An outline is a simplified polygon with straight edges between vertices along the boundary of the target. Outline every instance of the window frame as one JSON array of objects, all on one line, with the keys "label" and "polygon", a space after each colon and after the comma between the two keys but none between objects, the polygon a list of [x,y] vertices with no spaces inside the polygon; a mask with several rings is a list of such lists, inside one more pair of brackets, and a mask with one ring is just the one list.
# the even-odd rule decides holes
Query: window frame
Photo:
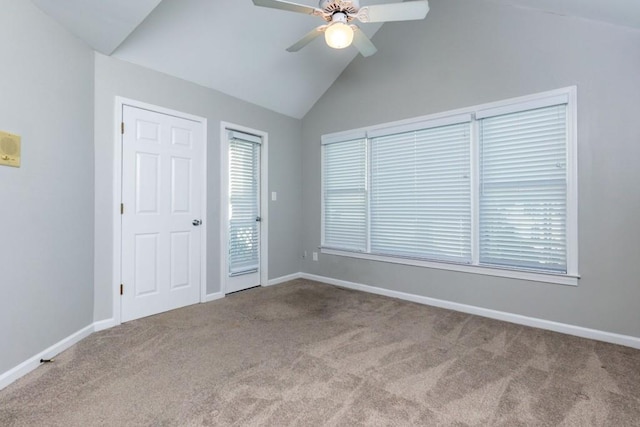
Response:
[{"label": "window frame", "polygon": [[[352,258],[431,268],[540,282],[576,286],[579,278],[578,269],[578,216],[577,111],[577,86],[563,88],[490,103],[357,129],[323,135],[321,139],[321,253]],[[480,146],[479,125],[482,118],[566,103],[567,107],[566,127],[567,139],[567,166],[566,170],[567,182],[566,233],[567,257],[566,274],[521,268],[480,265],[479,260],[479,201],[480,161],[479,156]],[[370,254],[371,225],[370,220],[370,139],[376,136],[394,134],[404,131],[443,126],[470,117],[471,207],[471,264],[389,255]],[[367,252],[360,252],[325,246],[325,230],[324,145],[351,140],[359,138],[366,138],[367,154],[366,164],[367,222]]]}]

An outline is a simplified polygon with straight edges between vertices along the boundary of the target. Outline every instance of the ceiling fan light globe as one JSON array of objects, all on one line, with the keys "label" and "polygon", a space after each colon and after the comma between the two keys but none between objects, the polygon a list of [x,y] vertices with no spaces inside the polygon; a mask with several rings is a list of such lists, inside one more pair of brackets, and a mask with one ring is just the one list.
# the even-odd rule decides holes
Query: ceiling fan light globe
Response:
[{"label": "ceiling fan light globe", "polygon": [[352,28],[348,25],[342,22],[332,22],[325,31],[325,40],[327,45],[335,49],[342,49],[347,47],[351,45],[353,41],[354,36],[354,32]]}]

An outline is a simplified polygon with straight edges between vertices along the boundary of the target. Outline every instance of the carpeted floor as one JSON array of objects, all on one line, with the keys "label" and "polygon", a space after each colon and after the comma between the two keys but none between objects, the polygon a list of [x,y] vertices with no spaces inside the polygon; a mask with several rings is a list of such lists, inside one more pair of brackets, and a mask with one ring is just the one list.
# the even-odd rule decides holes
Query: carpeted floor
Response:
[{"label": "carpeted floor", "polygon": [[52,364],[45,365],[0,392],[0,426],[257,426],[451,425],[530,426],[640,426],[640,351],[627,348],[320,284],[299,279],[276,287],[252,289],[208,304],[202,304],[135,321],[93,335],[58,356]]}]

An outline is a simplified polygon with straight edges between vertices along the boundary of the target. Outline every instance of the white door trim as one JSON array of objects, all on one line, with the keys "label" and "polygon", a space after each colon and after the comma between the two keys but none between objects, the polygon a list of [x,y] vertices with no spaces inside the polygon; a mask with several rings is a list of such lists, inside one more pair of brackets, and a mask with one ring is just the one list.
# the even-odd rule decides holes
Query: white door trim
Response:
[{"label": "white door trim", "polygon": [[262,220],[260,226],[260,286],[268,286],[268,226],[269,222],[268,195],[268,133],[244,126],[221,121],[220,129],[221,189],[220,187],[221,213],[220,231],[221,241],[221,255],[220,278],[222,295],[226,295],[228,252],[228,223],[229,207],[227,201],[229,197],[228,192],[228,161],[227,130],[234,130],[259,136],[262,138],[260,157],[260,193],[261,216]]},{"label": "white door trim", "polygon": [[113,282],[113,318],[116,325],[121,324],[121,302],[120,289],[122,265],[121,267],[122,222],[120,210],[120,205],[122,198],[122,142],[121,124],[123,120],[123,106],[128,106],[148,110],[189,120],[200,123],[203,129],[202,176],[201,186],[202,190],[201,215],[203,222],[200,228],[202,233],[200,257],[200,302],[206,302],[206,280],[207,219],[207,119],[205,118],[122,97],[115,96],[114,133],[113,198],[112,202],[113,208],[113,270],[112,274]]}]

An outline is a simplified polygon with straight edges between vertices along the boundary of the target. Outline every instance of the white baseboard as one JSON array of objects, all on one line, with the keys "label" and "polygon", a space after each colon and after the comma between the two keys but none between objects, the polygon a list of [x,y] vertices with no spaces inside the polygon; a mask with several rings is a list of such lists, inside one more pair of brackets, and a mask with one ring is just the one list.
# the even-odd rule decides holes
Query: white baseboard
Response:
[{"label": "white baseboard", "polygon": [[111,328],[118,325],[118,324],[114,318],[110,318],[112,319],[106,319],[101,321],[97,321],[93,323],[93,332],[97,332]]},{"label": "white baseboard", "polygon": [[224,298],[226,296],[221,292],[217,292],[215,293],[207,294],[205,300],[205,302],[209,302]]},{"label": "white baseboard", "polygon": [[[533,327],[630,347],[640,349],[640,338],[592,329],[504,312],[463,304],[375,287],[307,273],[296,273],[269,280],[268,286],[274,285],[301,278],[337,286],[390,297],[490,318]],[[80,330],[4,373],[0,374],[0,390],[40,366],[40,360],[52,358],[93,333],[116,326],[117,322],[113,318],[95,322]],[[207,295],[206,302],[213,301],[225,297],[222,292]]]},{"label": "white baseboard", "polygon": [[[93,333],[111,328],[119,324],[114,317],[92,323],[79,331],[67,337],[43,351],[30,358],[22,363],[6,372],[0,374],[0,390],[37,368],[41,365],[40,359],[51,359]],[[206,302],[224,298],[224,294],[221,292],[206,295]]]},{"label": "white baseboard", "polygon": [[311,274],[301,273],[299,277],[337,286],[395,298],[432,306],[438,307],[508,322],[563,333],[576,336],[635,348],[640,349],[640,338],[592,329],[536,318],[463,304],[380,288],[372,286]]},{"label": "white baseboard", "polygon": [[295,273],[287,275],[272,279],[270,279],[266,285],[267,286],[271,286],[287,282],[293,280],[298,279],[302,277],[302,273],[298,272],[299,273]]},{"label": "white baseboard", "polygon": [[40,359],[51,359],[62,352],[90,335],[94,332],[94,325],[92,324],[67,337],[43,351],[37,354],[15,367],[4,373],[0,374],[0,391],[18,379],[32,371],[41,365]]}]

